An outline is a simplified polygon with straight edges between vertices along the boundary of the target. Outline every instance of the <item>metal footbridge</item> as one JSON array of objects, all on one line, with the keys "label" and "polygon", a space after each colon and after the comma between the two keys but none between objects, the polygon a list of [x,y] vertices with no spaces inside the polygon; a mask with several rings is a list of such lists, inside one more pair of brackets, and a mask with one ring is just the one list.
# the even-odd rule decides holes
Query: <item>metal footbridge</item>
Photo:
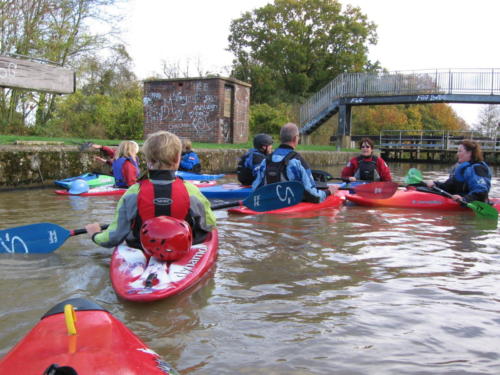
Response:
[{"label": "metal footbridge", "polygon": [[301,133],[305,135],[310,134],[334,115],[338,113],[338,138],[350,136],[351,132],[351,106],[367,105],[446,103],[500,104],[500,69],[461,69],[459,70],[432,70],[379,73],[344,73],[338,76],[304,103],[300,109],[300,117]]}]

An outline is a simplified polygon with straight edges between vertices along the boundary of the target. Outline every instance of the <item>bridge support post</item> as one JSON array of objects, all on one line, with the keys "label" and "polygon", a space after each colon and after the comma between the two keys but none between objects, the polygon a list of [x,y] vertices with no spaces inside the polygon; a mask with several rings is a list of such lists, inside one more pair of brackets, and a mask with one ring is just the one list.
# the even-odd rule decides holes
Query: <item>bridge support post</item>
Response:
[{"label": "bridge support post", "polygon": [[351,105],[341,104],[339,105],[338,120],[338,126],[337,135],[338,133],[337,142],[337,149],[344,148],[351,148]]}]

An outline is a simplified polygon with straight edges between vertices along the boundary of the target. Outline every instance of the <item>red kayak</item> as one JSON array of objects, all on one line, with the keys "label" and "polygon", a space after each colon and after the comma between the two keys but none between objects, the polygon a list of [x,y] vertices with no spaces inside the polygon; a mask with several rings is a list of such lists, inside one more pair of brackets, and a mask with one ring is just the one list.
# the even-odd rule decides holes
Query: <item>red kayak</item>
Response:
[{"label": "red kayak", "polygon": [[215,228],[201,244],[193,245],[190,252],[180,260],[173,262],[162,262],[152,257],[148,259],[144,253],[140,250],[123,245],[116,247],[112,256],[110,268],[110,275],[112,284],[117,295],[126,300],[141,302],[148,302],[166,298],[178,294],[194,285],[202,279],[214,265],[217,256],[218,246],[218,233]]},{"label": "red kayak", "polygon": [[[59,195],[84,196],[103,196],[122,195],[128,190],[124,188],[118,188],[113,186],[107,185],[109,186],[102,186],[94,188],[90,188],[87,192],[79,194],[70,194],[68,190],[55,190],[55,193]],[[217,181],[214,180],[210,181],[202,181],[188,180],[188,182],[192,183],[196,186],[200,188],[204,187],[208,187],[216,185]]]},{"label": "red kayak", "polygon": [[[388,207],[403,208],[430,209],[441,210],[462,210],[466,209],[453,200],[441,195],[423,191],[419,191],[415,189],[402,190],[397,191],[392,197],[385,199],[369,199],[356,194],[347,194],[346,199],[359,205],[366,206]],[[494,203],[494,207],[498,210],[500,210],[500,198],[489,199]]]},{"label": "red kayak", "polygon": [[179,374],[169,364],[165,362],[122,323],[107,311],[93,302],[80,298],[73,298],[60,303],[49,310],[24,338],[0,360],[0,374],[37,375],[48,374],[109,375],[116,374],[139,375],[152,375]]},{"label": "red kayak", "polygon": [[103,196],[122,195],[128,190],[124,188],[119,188],[112,186],[100,186],[102,187],[90,188],[86,193],[76,194],[70,194],[68,190],[55,190],[55,193],[59,195],[83,196]]},{"label": "red kayak", "polygon": [[204,187],[208,187],[213,186],[217,184],[217,181],[215,180],[186,180],[186,181],[191,183],[200,188]]},{"label": "red kayak", "polygon": [[270,211],[258,212],[250,209],[244,206],[240,206],[235,208],[228,209],[228,213],[229,212],[236,214],[248,215],[271,214],[285,214],[283,215],[298,213],[311,212],[316,211],[321,209],[332,208],[337,208],[341,206],[344,201],[342,198],[336,195],[329,195],[323,202],[319,203],[314,203],[302,202],[295,205],[291,206]]}]

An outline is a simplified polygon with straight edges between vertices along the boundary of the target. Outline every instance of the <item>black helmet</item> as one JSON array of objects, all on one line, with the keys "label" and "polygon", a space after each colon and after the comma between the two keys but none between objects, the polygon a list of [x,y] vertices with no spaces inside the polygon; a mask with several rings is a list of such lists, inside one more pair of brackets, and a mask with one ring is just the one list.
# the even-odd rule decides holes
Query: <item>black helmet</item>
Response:
[{"label": "black helmet", "polygon": [[272,137],[266,134],[258,134],[254,137],[253,142],[254,148],[259,149],[264,146],[272,145],[273,144],[273,140]]}]

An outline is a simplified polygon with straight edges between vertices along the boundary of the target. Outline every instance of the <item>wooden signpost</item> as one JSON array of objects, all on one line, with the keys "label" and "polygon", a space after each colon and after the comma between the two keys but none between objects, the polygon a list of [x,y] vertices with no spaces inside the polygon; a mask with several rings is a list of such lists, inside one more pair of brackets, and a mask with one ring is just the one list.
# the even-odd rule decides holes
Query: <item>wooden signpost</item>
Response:
[{"label": "wooden signpost", "polygon": [[53,65],[15,58],[0,56],[0,87],[9,87],[26,89],[47,92],[63,94],[75,93],[75,73],[71,70]]}]

